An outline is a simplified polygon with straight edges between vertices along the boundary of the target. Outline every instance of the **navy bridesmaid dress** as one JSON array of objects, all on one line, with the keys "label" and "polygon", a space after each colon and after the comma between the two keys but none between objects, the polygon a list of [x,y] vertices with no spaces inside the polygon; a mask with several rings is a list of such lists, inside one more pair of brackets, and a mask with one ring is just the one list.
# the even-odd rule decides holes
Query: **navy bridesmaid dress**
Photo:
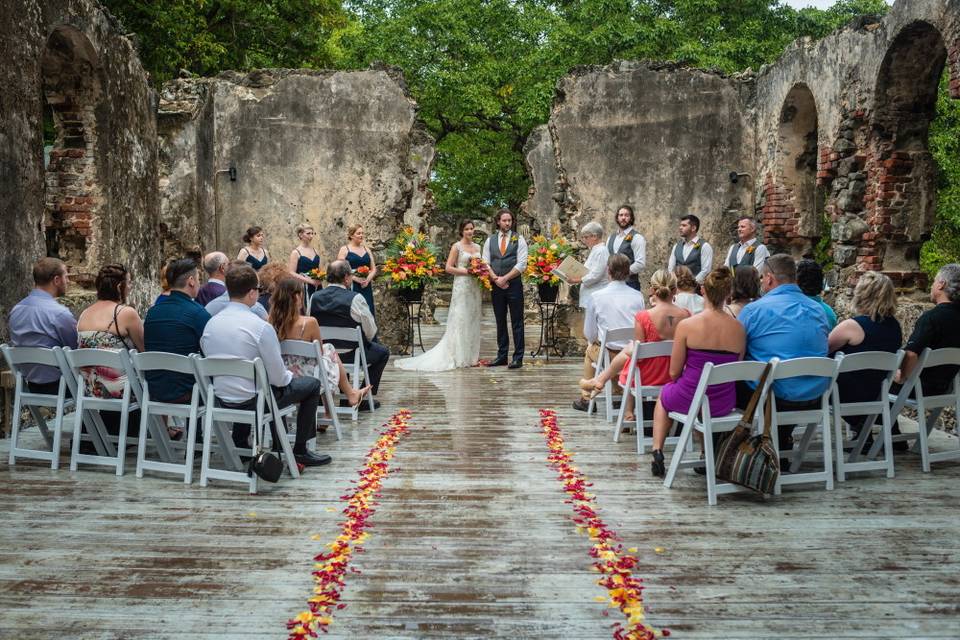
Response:
[{"label": "navy bridesmaid dress", "polygon": [[[353,271],[356,271],[359,267],[364,266],[372,269],[372,263],[369,250],[361,256],[355,253],[348,248],[347,259]],[[371,313],[375,318],[375,312],[373,296],[373,287],[372,283],[366,287],[361,287],[358,282],[354,282],[353,286],[353,290],[361,294],[366,301],[370,309]]]}]

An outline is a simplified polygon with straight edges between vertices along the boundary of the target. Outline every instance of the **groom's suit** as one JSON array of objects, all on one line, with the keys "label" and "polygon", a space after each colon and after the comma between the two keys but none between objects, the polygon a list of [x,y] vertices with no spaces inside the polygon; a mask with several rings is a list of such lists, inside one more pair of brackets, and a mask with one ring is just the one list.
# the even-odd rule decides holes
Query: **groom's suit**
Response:
[{"label": "groom's suit", "polygon": [[[509,350],[509,338],[507,328],[507,313],[509,309],[514,345],[513,361],[522,361],[524,351],[523,292],[521,277],[517,276],[510,280],[507,288],[503,289],[494,284],[492,290],[492,301],[497,327],[497,359],[506,358]],[[504,234],[498,230],[496,234],[490,236],[484,244],[483,257],[497,276],[507,275],[513,268],[522,273],[526,265],[527,246],[524,239],[514,232]]]}]

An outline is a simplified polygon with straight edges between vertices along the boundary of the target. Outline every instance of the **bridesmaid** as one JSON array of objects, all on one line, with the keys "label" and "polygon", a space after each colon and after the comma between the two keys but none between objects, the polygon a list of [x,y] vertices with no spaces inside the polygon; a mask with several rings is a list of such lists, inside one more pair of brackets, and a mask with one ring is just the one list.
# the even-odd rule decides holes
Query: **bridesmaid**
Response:
[{"label": "bridesmaid", "polygon": [[323,287],[321,281],[311,278],[306,274],[312,270],[320,268],[321,260],[319,255],[311,244],[316,235],[314,229],[309,224],[301,224],[296,227],[295,231],[299,240],[299,244],[290,254],[288,260],[288,270],[292,277],[306,285],[306,292],[305,301],[309,302],[310,297],[318,289]]},{"label": "bridesmaid", "polygon": [[257,272],[269,262],[269,255],[264,246],[265,235],[261,226],[250,226],[242,238],[245,245],[238,253],[237,260],[243,260],[250,264]]},{"label": "bridesmaid", "polygon": [[[339,249],[337,260],[347,260],[354,272],[353,290],[362,294],[370,309],[371,314],[375,316],[374,304],[371,283],[378,272],[372,254],[364,245],[364,234],[362,225],[350,225],[348,229],[348,243]],[[366,267],[370,270],[366,275],[362,276],[356,273],[360,267]]]}]

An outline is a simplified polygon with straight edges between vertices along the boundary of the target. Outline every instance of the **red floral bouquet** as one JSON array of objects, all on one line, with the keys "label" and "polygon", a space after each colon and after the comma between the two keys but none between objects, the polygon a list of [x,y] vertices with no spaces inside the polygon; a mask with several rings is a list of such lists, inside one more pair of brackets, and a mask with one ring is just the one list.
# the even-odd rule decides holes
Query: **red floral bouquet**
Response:
[{"label": "red floral bouquet", "polygon": [[491,273],[489,266],[479,257],[474,257],[470,259],[467,269],[469,274],[476,277],[482,286],[487,290],[492,290]]},{"label": "red floral bouquet", "polygon": [[364,277],[368,276],[371,270],[369,266],[363,265],[353,271],[354,275]]}]

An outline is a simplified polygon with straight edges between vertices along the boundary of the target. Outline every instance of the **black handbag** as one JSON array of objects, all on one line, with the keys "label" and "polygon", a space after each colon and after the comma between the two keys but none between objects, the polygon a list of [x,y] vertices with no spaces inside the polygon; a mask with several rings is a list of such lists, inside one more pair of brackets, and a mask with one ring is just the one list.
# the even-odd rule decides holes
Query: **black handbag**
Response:
[{"label": "black handbag", "polygon": [[283,472],[284,466],[279,457],[270,451],[262,451],[251,458],[248,467],[248,476],[255,474],[262,479],[275,484],[280,478]]}]

